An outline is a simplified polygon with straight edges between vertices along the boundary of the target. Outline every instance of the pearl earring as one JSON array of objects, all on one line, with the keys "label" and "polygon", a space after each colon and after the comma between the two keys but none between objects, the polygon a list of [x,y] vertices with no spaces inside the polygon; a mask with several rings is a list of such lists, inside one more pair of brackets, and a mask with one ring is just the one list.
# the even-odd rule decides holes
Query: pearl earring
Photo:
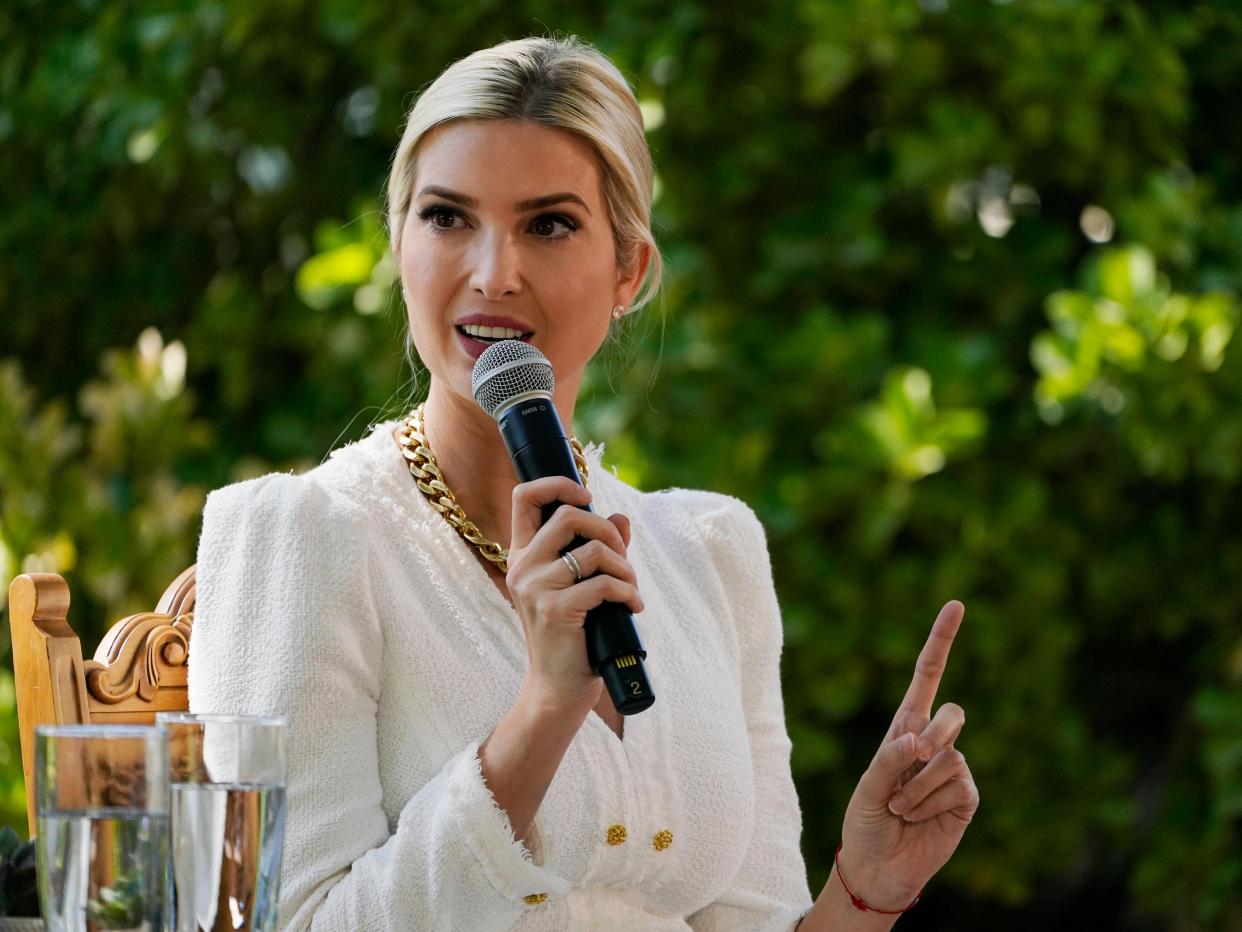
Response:
[{"label": "pearl earring", "polygon": [[623,305],[617,304],[611,310],[611,318],[614,320],[619,320],[628,313]]}]

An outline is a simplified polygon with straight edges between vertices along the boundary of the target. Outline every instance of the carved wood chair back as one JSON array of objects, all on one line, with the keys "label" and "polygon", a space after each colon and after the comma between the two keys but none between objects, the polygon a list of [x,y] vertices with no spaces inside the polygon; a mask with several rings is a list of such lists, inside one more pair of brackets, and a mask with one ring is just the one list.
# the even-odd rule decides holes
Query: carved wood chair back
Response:
[{"label": "carved wood chair back", "polygon": [[188,709],[187,667],[195,597],[195,566],[189,567],[170,584],[153,611],[125,617],[110,628],[90,660],[84,660],[80,640],[68,623],[69,589],[63,577],[52,573],[19,574],[10,585],[9,606],[15,686],[30,832],[35,834],[34,757],[35,727],[46,724],[153,723],[158,711],[184,711]]}]

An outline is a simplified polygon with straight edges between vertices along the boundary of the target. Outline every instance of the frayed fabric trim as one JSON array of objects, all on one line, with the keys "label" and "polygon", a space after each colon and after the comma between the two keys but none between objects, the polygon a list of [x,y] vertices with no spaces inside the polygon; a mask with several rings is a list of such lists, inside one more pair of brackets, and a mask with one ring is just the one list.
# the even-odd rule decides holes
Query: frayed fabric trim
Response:
[{"label": "frayed fabric trim", "polygon": [[446,768],[447,782],[452,810],[460,815],[464,838],[488,879],[503,896],[516,902],[531,894],[543,893],[561,895],[569,892],[570,884],[567,880],[536,864],[527,849],[515,837],[508,816],[496,803],[484,780],[478,755],[478,742],[472,742]]}]

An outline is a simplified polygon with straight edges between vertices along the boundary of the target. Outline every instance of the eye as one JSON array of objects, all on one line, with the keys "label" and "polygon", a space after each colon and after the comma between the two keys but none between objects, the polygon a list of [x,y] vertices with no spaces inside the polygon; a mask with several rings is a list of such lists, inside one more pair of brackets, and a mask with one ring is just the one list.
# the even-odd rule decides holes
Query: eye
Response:
[{"label": "eye", "polygon": [[432,230],[437,233],[444,232],[457,228],[454,222],[458,219],[464,220],[460,212],[455,209],[441,205],[430,205],[419,210],[418,218],[431,226]]},{"label": "eye", "polygon": [[[577,223],[562,214],[543,214],[532,221],[530,229],[542,238],[551,239],[561,239],[568,236],[578,229]],[[559,233],[557,227],[561,228]]]}]

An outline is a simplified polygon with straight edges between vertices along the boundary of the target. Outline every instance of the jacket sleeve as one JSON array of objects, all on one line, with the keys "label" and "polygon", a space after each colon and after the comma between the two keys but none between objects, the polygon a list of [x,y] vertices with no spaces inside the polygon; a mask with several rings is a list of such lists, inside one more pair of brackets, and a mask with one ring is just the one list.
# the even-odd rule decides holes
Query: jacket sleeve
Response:
[{"label": "jacket sleeve", "polygon": [[308,476],[272,475],[217,491],[208,498],[198,552],[196,611],[191,648],[189,694],[193,712],[281,715],[290,721],[288,804],[279,908],[281,930],[440,930],[470,932],[509,928],[523,913],[526,895],[567,893],[568,881],[535,864],[482,779],[476,740],[459,749],[405,805],[391,831],[383,808],[377,749],[377,715],[383,635],[368,581],[364,517],[354,503]]},{"label": "jacket sleeve", "polygon": [[732,610],[740,653],[741,686],[755,785],[754,829],[743,864],[725,893],[688,918],[694,932],[787,932],[812,905],[800,844],[801,814],[790,768],[791,743],[786,729],[780,679],[780,660],[783,632],[763,527],[749,507],[737,499],[702,494],[717,505],[700,511],[698,522],[713,557]]}]

